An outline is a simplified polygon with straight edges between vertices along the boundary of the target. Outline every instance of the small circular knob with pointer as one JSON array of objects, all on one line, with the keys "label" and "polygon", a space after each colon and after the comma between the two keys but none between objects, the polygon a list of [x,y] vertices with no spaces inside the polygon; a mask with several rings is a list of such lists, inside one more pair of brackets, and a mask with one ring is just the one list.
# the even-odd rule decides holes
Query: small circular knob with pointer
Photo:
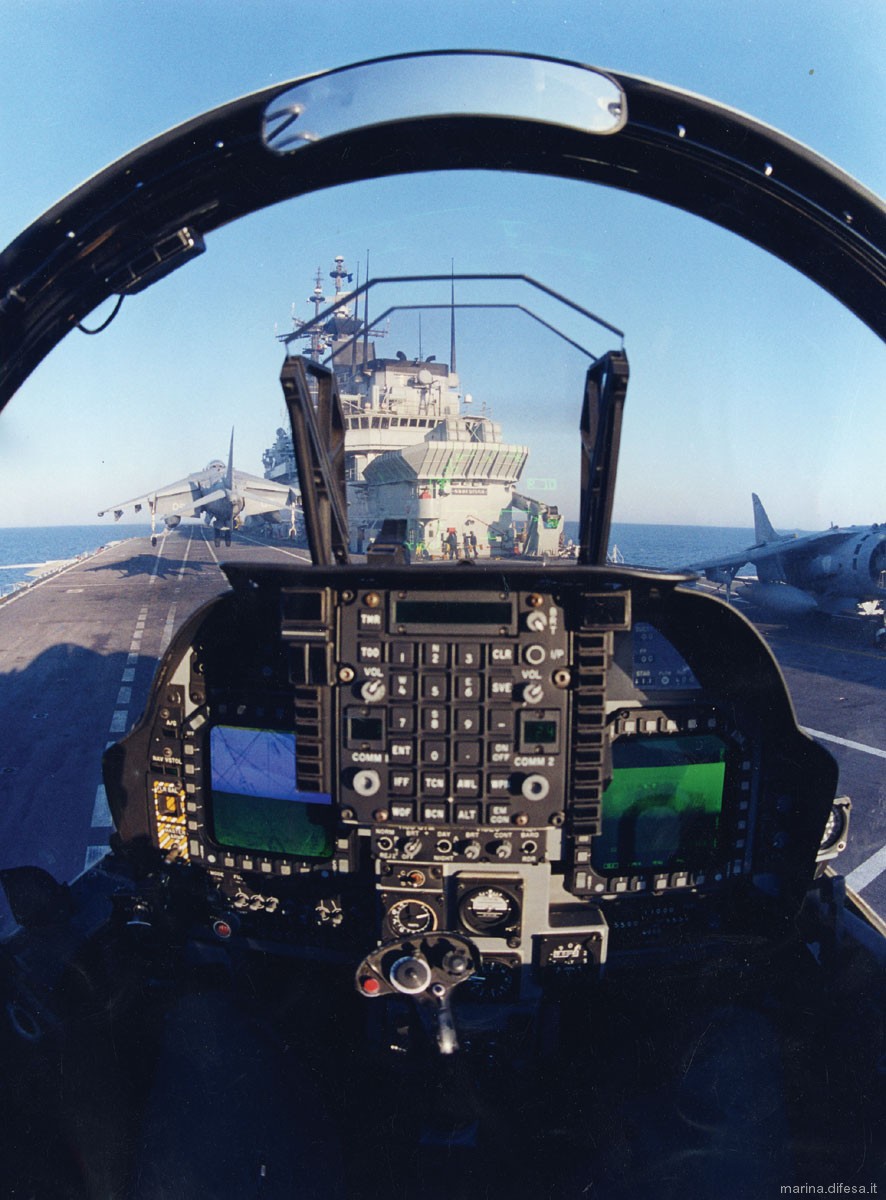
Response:
[{"label": "small circular knob with pointer", "polygon": [[378,703],[384,700],[386,696],[386,686],[384,680],[377,678],[371,678],[362,682],[359,686],[359,694],[361,699],[367,704]]}]

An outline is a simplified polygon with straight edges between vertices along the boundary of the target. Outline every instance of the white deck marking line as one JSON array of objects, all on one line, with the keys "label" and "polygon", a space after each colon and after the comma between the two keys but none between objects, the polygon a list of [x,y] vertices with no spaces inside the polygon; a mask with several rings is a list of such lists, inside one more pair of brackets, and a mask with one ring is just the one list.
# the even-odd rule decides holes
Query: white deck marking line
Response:
[{"label": "white deck marking line", "polygon": [[886,846],[883,846],[846,876],[846,885],[855,891],[859,892],[886,871]]},{"label": "white deck marking line", "polygon": [[120,710],[114,711],[109,729],[110,733],[123,733],[126,729],[126,724],[128,717],[128,710]]},{"label": "white deck marking line", "polygon": [[127,686],[122,686],[119,690],[117,699],[115,703],[117,707],[122,707],[127,706],[131,703],[132,693],[132,689]]},{"label": "white deck marking line", "polygon": [[262,547],[274,550],[283,555],[310,562],[310,555],[308,551],[303,549],[290,549],[279,546],[269,542],[258,539],[246,534],[241,531],[238,535],[241,539]]},{"label": "white deck marking line", "polygon": [[96,791],[94,806],[91,822],[92,828],[105,828],[114,826],[108,803],[105,785],[99,784]]},{"label": "white deck marking line", "polygon": [[830,742],[879,757],[886,758],[886,750],[843,738],[803,726],[805,732],[815,738]]},{"label": "white deck marking line", "polygon": [[164,653],[171,641],[174,630],[175,623],[176,603],[172,603],[169,609],[164,627],[159,650],[160,656]]},{"label": "white deck marking line", "polygon": [[212,557],[216,565],[220,567],[219,559],[215,552],[214,547],[207,536],[204,533],[201,526],[200,532],[205,544],[209,550]]},{"label": "white deck marking line", "polygon": [[185,566],[187,562],[191,548],[193,539],[193,533],[189,531],[189,535],[187,541],[181,564],[178,572],[180,579],[184,572]]},{"label": "white deck marking line", "polygon": [[161,534],[155,559],[155,563],[148,581],[149,585],[155,582],[165,547],[165,542],[169,532],[168,529]]}]

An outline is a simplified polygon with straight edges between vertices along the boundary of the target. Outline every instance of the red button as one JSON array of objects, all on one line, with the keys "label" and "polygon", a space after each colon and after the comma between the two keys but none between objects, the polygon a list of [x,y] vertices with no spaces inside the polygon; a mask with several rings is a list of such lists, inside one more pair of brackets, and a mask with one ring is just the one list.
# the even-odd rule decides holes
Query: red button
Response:
[{"label": "red button", "polygon": [[380,984],[379,980],[373,977],[363,977],[360,981],[360,985],[363,991],[368,994],[376,994],[380,989]]}]

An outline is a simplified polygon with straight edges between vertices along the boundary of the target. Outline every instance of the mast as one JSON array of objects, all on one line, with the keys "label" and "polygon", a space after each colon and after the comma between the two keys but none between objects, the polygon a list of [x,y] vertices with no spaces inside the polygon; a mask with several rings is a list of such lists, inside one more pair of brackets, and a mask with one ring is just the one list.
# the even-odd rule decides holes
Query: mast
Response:
[{"label": "mast", "polygon": [[456,344],[455,321],[454,267],[454,258],[451,262],[451,290],[450,313],[450,373],[455,374],[457,370],[456,363]]},{"label": "mast", "polygon": [[[369,333],[368,310],[368,298],[369,290],[368,286],[364,296],[363,361],[363,369],[366,370],[366,366],[368,359],[368,339]],[[367,249],[366,256],[366,275],[367,285],[370,279],[369,268],[369,252]]]}]

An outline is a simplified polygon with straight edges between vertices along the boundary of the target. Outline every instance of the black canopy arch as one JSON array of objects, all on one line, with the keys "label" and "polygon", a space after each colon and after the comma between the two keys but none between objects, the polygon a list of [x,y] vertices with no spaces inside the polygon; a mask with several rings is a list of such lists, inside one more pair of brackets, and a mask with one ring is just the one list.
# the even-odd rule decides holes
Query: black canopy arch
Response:
[{"label": "black canopy arch", "polygon": [[[382,176],[449,169],[483,169],[551,175],[605,185],[653,198],[710,220],[778,256],[830,292],[881,336],[886,336],[886,209],[881,201],[828,161],[778,132],[737,111],[662,84],[557,59],[488,51],[440,51],[371,60],[275,85],[207,112],[146,143],[98,173],[39,218],[0,254],[0,406],[7,400],[55,345],[109,296],[136,293],[202,251],[212,230],[277,202],[333,186]],[[403,78],[417,73],[428,86],[404,88]]]}]

